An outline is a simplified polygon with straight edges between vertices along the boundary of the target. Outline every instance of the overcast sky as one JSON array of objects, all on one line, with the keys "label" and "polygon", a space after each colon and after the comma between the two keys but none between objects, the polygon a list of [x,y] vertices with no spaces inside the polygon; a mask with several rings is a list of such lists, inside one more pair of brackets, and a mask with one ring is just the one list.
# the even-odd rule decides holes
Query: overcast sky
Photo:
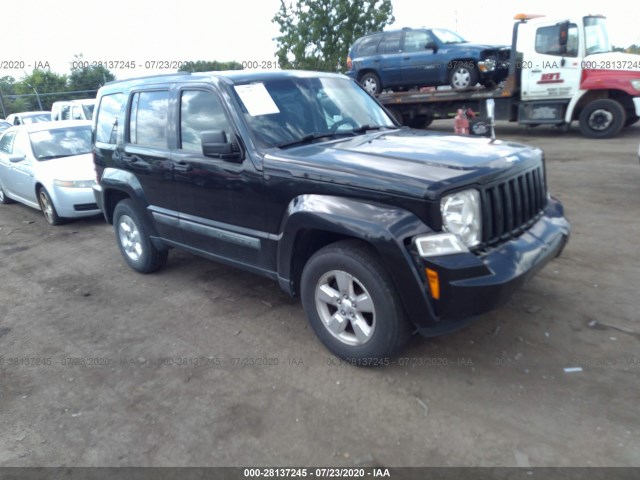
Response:
[{"label": "overcast sky", "polygon": [[[274,59],[275,47],[274,37],[278,35],[277,26],[271,21],[279,6],[279,0],[234,0],[230,2],[208,2],[200,0],[111,0],[99,3],[83,0],[12,0],[3,4],[2,23],[3,46],[0,51],[0,75],[11,75],[18,79],[37,66],[47,62],[55,73],[68,73],[75,54],[83,54],[85,61],[136,61],[136,69],[111,69],[119,78],[157,73],[144,68],[145,62],[189,60],[248,61],[266,62]],[[509,45],[513,15],[520,12],[545,14],[556,17],[600,12],[608,17],[611,42],[618,47],[640,44],[640,30],[637,25],[638,8],[634,1],[624,0],[595,1],[523,0],[502,1],[462,0],[451,2],[392,0],[396,22],[394,27],[438,26],[456,30],[470,41]],[[4,68],[12,62],[14,69]]]}]

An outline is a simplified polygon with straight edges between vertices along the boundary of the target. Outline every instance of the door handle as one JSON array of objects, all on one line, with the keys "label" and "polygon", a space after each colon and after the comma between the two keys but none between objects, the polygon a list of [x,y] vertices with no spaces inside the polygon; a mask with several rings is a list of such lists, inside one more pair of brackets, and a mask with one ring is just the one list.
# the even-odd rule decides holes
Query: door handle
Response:
[{"label": "door handle", "polygon": [[187,172],[192,170],[193,168],[191,164],[190,163],[182,162],[175,162],[173,166],[174,170],[178,171],[179,172]]}]

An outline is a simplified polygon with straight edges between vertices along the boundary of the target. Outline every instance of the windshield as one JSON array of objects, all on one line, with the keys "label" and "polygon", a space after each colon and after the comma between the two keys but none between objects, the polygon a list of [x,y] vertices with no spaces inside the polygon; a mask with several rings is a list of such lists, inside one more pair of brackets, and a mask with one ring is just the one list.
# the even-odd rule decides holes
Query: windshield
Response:
[{"label": "windshield", "polygon": [[355,134],[359,130],[363,131],[369,128],[396,127],[383,109],[358,85],[350,79],[337,77],[329,78],[282,77],[255,83],[235,85],[235,91],[243,106],[246,120],[256,139],[262,146],[273,147],[296,143],[305,139]]},{"label": "windshield", "polygon": [[30,140],[35,158],[39,161],[84,154],[91,152],[91,125],[77,127],[59,128],[34,132],[29,134]]},{"label": "windshield", "polygon": [[456,33],[446,29],[432,29],[431,31],[438,39],[441,43],[445,44],[449,44],[468,43],[463,38]]},{"label": "windshield", "polygon": [[601,17],[584,17],[585,37],[586,54],[606,53],[611,51],[611,46],[609,42],[605,18]]}]

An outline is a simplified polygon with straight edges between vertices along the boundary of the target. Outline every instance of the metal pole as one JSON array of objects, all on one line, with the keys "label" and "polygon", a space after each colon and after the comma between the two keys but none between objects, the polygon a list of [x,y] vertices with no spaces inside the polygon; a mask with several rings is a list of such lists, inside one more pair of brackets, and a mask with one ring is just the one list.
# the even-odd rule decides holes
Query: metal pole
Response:
[{"label": "metal pole", "polygon": [[39,94],[38,93],[35,87],[32,86],[32,88],[34,91],[36,95],[39,107],[39,110],[42,111],[43,109]]},{"label": "metal pole", "polygon": [[2,109],[2,114],[3,118],[6,118],[6,112],[5,108],[2,93],[0,88],[0,106]]}]

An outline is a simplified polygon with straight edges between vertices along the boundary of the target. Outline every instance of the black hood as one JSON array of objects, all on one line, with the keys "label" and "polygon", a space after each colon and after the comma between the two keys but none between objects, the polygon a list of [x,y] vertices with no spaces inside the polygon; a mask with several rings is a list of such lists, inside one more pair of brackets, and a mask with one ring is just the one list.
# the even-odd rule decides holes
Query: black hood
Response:
[{"label": "black hood", "polygon": [[428,198],[435,198],[452,185],[456,186],[485,183],[509,170],[521,170],[541,161],[542,153],[539,149],[511,142],[493,141],[485,138],[440,134],[416,130],[401,129],[388,132],[377,132],[356,137],[282,149],[265,155],[265,174],[295,176],[317,181],[346,185],[362,188],[378,189],[406,196]]}]

